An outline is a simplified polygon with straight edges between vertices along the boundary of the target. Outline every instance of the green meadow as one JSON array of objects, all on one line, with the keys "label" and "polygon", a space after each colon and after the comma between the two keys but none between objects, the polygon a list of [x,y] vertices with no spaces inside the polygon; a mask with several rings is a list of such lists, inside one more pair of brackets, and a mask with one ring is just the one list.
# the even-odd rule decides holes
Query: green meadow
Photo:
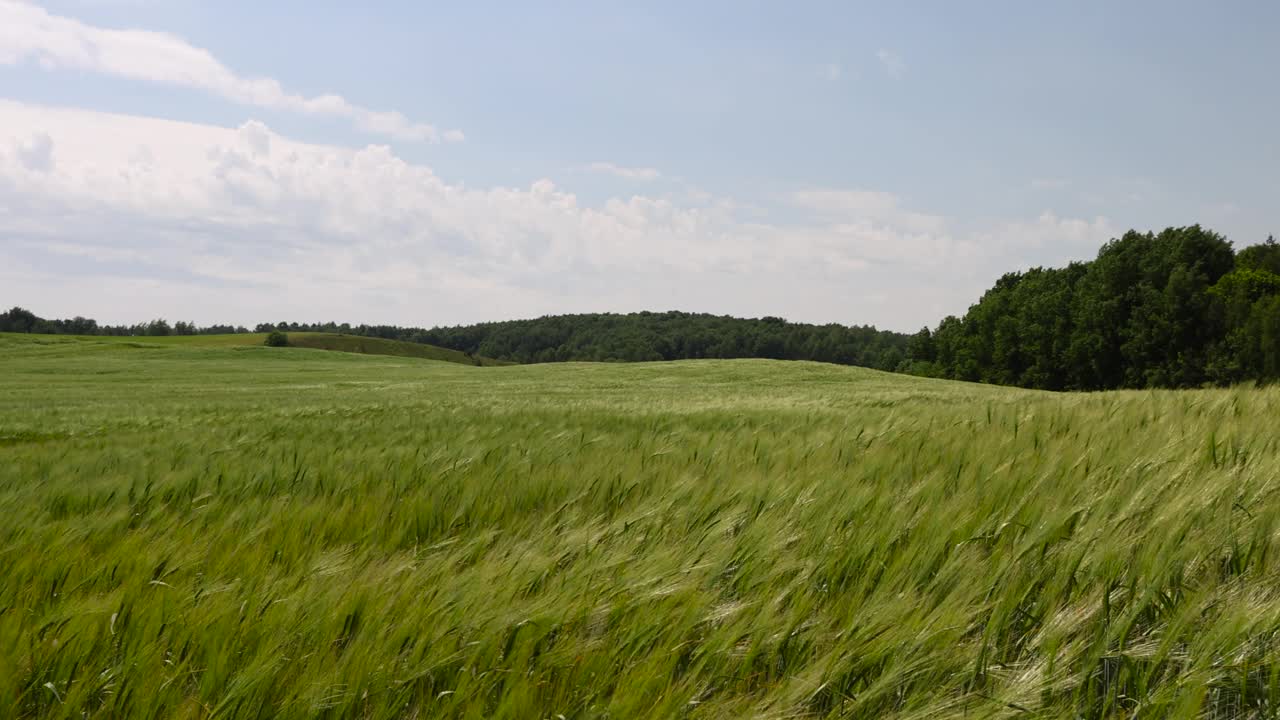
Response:
[{"label": "green meadow", "polygon": [[950,382],[816,363],[755,360],[485,367],[426,359],[212,342],[0,335],[0,718],[1162,718],[1275,717],[1280,708],[1280,389],[1056,394]]}]

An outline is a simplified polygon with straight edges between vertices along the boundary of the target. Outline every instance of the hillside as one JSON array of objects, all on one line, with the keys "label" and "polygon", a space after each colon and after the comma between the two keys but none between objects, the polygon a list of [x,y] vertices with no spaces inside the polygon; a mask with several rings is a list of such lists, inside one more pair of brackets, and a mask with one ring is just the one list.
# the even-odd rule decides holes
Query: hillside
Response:
[{"label": "hillside", "polygon": [[[482,357],[473,357],[459,351],[424,344],[333,333],[298,332],[288,334],[290,347],[375,355],[407,357],[472,365],[492,366],[507,364]],[[0,333],[0,337],[21,338],[25,337],[38,338],[38,342],[76,341],[133,344],[149,344],[174,347],[244,347],[263,346],[267,333],[243,333],[212,335],[154,336],[102,336],[32,335]]]},{"label": "hillside", "polygon": [[[485,366],[508,364],[482,357],[470,356],[463,352],[427,344],[332,333],[303,333],[288,333],[290,347],[296,347],[366,354],[416,358]],[[254,334],[254,337],[266,338],[262,335]]]},{"label": "hillside", "polygon": [[383,356],[200,345],[194,341],[80,343],[7,335],[0,347],[0,668],[0,717],[245,717],[269,707],[274,717],[625,718],[688,717],[1062,718],[1263,716],[1280,701],[1277,548],[1280,390],[1155,391],[1062,395],[911,377],[817,363],[744,360],[514,366],[488,369]]}]

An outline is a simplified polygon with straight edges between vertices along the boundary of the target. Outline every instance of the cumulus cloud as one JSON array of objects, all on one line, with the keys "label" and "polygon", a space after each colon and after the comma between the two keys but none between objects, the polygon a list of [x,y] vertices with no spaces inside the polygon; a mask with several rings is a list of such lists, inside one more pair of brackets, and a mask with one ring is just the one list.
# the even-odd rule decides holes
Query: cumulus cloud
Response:
[{"label": "cumulus cloud", "polygon": [[72,18],[52,14],[33,4],[12,0],[0,0],[0,65],[13,65],[31,60],[47,70],[70,69],[154,83],[196,89],[242,105],[348,119],[363,131],[403,140],[435,142],[463,140],[463,134],[457,130],[442,131],[429,124],[417,122],[396,111],[376,111],[352,103],[335,93],[309,97],[286,91],[276,79],[239,76],[210,53],[172,34],[134,29],[109,29],[86,24]]},{"label": "cumulus cloud", "polygon": [[1046,210],[1033,219],[995,223],[990,229],[974,234],[974,239],[996,257],[1001,258],[1004,264],[991,270],[996,276],[1010,270],[1020,270],[1035,266],[1058,266],[1071,261],[1093,258],[1101,244],[1123,233],[1107,218],[1101,215],[1091,219],[1065,218]]},{"label": "cumulus cloud", "polygon": [[658,179],[661,175],[659,171],[653,168],[643,167],[626,167],[607,162],[593,162],[587,168],[593,172],[607,174],[630,180],[648,181]]},{"label": "cumulus cloud", "polygon": [[[560,312],[677,309],[914,328],[971,303],[973,278],[1023,251],[1040,252],[1054,243],[1086,244],[1100,228],[1094,223],[1045,216],[1020,227],[1003,225],[986,234],[958,233],[941,217],[909,209],[891,193],[811,189],[785,198],[786,222],[763,221],[724,197],[635,195],[589,204],[548,177],[524,187],[475,188],[448,181],[426,166],[407,162],[385,146],[346,148],[299,143],[257,122],[226,128],[0,101],[0,283],[17,302],[49,315],[93,313],[118,323],[163,313],[204,322],[256,322],[281,317],[418,324],[466,322]],[[34,137],[46,138],[57,162],[33,167],[28,151]],[[1032,236],[1031,246],[1019,246],[1019,232]]]}]

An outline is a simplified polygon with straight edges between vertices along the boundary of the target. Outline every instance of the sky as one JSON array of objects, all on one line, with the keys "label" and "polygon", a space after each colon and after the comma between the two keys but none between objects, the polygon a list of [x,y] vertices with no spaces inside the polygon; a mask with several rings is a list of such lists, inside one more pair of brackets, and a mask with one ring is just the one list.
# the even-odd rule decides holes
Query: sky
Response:
[{"label": "sky", "polygon": [[160,317],[202,324],[319,321],[435,326],[565,313],[677,310],[914,330],[965,310],[1004,272],[1092,258],[1103,243],[1126,232],[1200,223],[1244,247],[1280,230],[1280,3],[1266,1],[984,2],[511,2],[159,0],[0,0],[0,306],[21,305],[44,317],[88,316],[114,325]]}]

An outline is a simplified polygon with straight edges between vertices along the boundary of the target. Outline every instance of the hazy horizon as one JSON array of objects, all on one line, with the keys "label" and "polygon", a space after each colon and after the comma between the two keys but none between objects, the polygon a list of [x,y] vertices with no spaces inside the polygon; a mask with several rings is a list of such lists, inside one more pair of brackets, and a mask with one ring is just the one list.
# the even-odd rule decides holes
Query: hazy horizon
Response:
[{"label": "hazy horizon", "polygon": [[1280,152],[1274,77],[1280,7],[1264,3],[1087,3],[1060,9],[999,2],[976,9],[933,3],[911,9],[846,3],[753,4],[434,7],[391,1],[374,10],[338,5],[73,0],[37,3],[0,0],[0,298],[48,318],[84,315],[114,325],[162,317],[205,324],[326,321],[431,327],[569,313],[679,311],[876,327],[907,332],[963,312],[1005,271],[1092,258],[1103,242],[1124,232],[1198,223],[1224,234],[1241,248],[1270,234]]}]

